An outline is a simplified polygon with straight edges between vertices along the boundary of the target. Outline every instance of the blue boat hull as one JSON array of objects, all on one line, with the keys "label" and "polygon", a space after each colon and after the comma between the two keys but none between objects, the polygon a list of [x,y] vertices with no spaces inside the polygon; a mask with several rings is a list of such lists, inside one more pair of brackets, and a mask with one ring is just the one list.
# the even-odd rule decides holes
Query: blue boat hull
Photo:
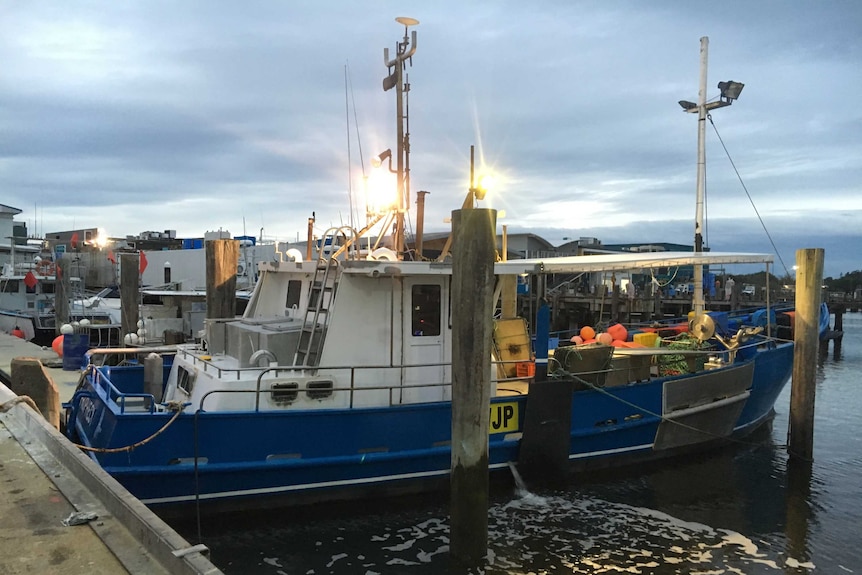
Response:
[{"label": "blue boat hull", "polygon": [[[389,407],[268,412],[206,412],[182,414],[158,436],[129,452],[89,454],[142,502],[155,506],[169,506],[200,502],[248,504],[276,497],[294,503],[425,490],[445,485],[450,469],[451,403],[441,402]],[[705,448],[727,440],[709,433],[683,446],[662,445],[662,407],[666,378],[646,382],[597,390],[587,389],[571,393],[571,424],[568,433],[570,471],[609,467],[666,457]],[[124,447],[152,436],[172,418],[172,414],[135,411],[90,379],[70,402],[67,432],[73,440],[93,448]],[[744,363],[753,364],[753,382],[743,405],[733,413],[732,435],[746,435],[771,418],[775,401],[789,377],[792,364],[793,344],[759,349]],[[493,398],[489,439],[489,466],[500,470],[519,460],[525,418],[530,413],[529,395]],[[112,381],[123,394],[141,395],[142,367],[111,368]]]}]

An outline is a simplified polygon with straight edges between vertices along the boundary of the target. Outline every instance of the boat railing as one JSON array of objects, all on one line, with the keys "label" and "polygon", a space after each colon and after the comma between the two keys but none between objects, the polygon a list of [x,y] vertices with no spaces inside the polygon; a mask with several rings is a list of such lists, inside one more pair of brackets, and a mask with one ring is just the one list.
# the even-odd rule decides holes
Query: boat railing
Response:
[{"label": "boat railing", "polygon": [[[128,408],[144,408],[148,413],[155,413],[156,399],[153,394],[147,393],[124,392],[117,388],[111,380],[106,372],[97,369],[93,371],[92,383],[94,388],[100,388],[112,402],[118,406],[121,414],[125,413]],[[106,368],[110,371],[111,368]]]},{"label": "boat railing", "polygon": [[[208,361],[189,353],[188,356],[200,362],[203,369],[216,369],[220,378],[234,371],[238,380],[253,373],[257,376],[254,389],[220,389],[208,391],[201,399],[200,408],[204,412],[207,398],[221,394],[255,394],[254,410],[259,412],[262,396],[284,391],[280,389],[264,388],[265,376],[270,374],[275,378],[293,374],[306,377],[311,373],[323,378],[332,377],[343,371],[348,374],[344,384],[327,387],[325,391],[349,393],[348,409],[355,407],[357,394],[378,391],[388,392],[390,406],[406,404],[399,401],[405,391],[433,388],[451,388],[452,381],[444,381],[401,385],[399,376],[398,383],[375,385],[356,384],[360,373],[432,368],[451,369],[451,363],[430,363],[403,365],[340,366],[273,366],[266,368],[255,367],[228,369],[214,366]],[[732,363],[732,356],[742,350],[776,345],[782,341],[766,337],[742,344],[736,350],[716,349],[691,350],[660,347],[632,348],[615,348],[614,356],[676,356],[695,357],[702,356],[720,358],[723,363]],[[105,366],[101,369],[94,370],[93,385],[100,388],[119,408],[121,414],[129,409],[142,407],[152,414],[156,409],[156,399],[151,393],[123,392],[110,379],[111,370],[118,366]],[[523,385],[531,382],[534,376],[520,373],[514,376],[491,377],[491,383],[505,394],[518,395],[525,393]],[[172,347],[156,348],[131,348],[91,350],[94,355],[122,352],[128,354],[185,352]],[[507,366],[528,363],[520,360],[492,361],[491,374],[505,374]],[[606,369],[580,373],[586,375],[598,373],[610,374],[616,370],[625,371],[628,367],[616,368],[612,366]],[[440,399],[410,400],[407,404],[436,403]],[[554,360],[551,356],[549,371],[554,371]]]}]

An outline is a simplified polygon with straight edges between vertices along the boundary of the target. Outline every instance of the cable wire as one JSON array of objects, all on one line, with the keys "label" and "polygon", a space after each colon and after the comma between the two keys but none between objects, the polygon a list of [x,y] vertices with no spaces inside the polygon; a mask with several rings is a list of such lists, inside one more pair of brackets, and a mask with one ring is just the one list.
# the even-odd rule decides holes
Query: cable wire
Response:
[{"label": "cable wire", "polygon": [[767,228],[763,219],[759,213],[753,200],[722,138],[721,137],[713,120],[711,114],[706,114],[729,160],[731,165],[757,216],[770,242],[775,253],[784,269],[787,276],[791,275],[773,240]]}]

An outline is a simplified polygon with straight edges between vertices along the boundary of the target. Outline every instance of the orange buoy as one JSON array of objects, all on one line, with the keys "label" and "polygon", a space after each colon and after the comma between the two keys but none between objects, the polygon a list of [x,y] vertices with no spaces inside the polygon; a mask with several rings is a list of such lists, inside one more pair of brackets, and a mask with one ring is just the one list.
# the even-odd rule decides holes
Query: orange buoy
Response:
[{"label": "orange buoy", "polygon": [[579,335],[575,335],[574,337],[573,335],[570,341],[576,345],[580,345],[584,343],[584,342],[583,338]]},{"label": "orange buoy", "polygon": [[607,345],[611,345],[613,341],[613,337],[610,333],[604,332],[596,335],[596,340],[600,343]]},{"label": "orange buoy", "polygon": [[596,334],[595,330],[590,326],[583,326],[580,331],[580,337],[585,341],[590,340],[595,338]]},{"label": "orange buoy", "polygon": [[25,337],[23,330],[16,326],[12,331],[11,334],[12,335],[19,338],[24,339]]},{"label": "orange buoy", "polygon": [[53,340],[51,348],[62,358],[63,354],[63,347],[64,335],[59,335]]},{"label": "orange buoy", "polygon": [[607,332],[611,335],[614,340],[618,340],[625,341],[628,339],[628,331],[622,324],[618,323],[608,327]]}]

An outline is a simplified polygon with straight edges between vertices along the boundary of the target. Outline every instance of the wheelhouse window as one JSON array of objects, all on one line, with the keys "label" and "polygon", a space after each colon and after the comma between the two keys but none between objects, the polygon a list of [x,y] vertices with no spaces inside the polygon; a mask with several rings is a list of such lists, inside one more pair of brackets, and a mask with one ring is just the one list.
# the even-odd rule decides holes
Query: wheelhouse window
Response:
[{"label": "wheelhouse window", "polygon": [[183,390],[186,394],[191,395],[194,383],[194,375],[188,370],[183,367],[179,367],[178,371],[178,375],[177,386],[180,390]]},{"label": "wheelhouse window", "polygon": [[7,280],[0,282],[0,287],[3,293],[18,293],[19,289],[19,284],[18,280]]},{"label": "wheelhouse window", "polygon": [[412,335],[417,336],[439,336],[441,332],[441,287],[437,285],[414,285],[412,289],[411,299],[412,311]]}]

